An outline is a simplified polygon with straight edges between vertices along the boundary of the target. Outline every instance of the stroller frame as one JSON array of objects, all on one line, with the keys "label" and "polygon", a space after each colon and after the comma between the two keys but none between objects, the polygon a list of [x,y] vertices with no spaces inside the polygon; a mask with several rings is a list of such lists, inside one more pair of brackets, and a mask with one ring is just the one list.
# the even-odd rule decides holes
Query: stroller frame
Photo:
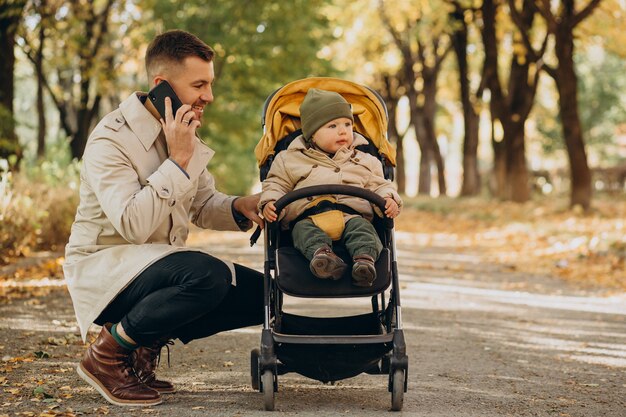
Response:
[{"label": "stroller frame", "polygon": [[[383,251],[376,263],[378,278],[372,288],[353,287],[347,276],[338,281],[319,280],[310,275],[307,260],[293,248],[283,242],[291,240],[290,233],[281,230],[280,221],[267,223],[264,232],[265,253],[264,268],[264,319],[260,348],[251,350],[251,386],[263,394],[265,410],[275,410],[275,394],[278,390],[278,376],[292,371],[323,382],[332,382],[362,374],[388,374],[388,390],[391,394],[391,411],[401,411],[408,382],[408,359],[403,329],[393,220],[381,215],[373,223],[383,245]],[[377,92],[367,87],[344,80],[322,77],[313,77],[292,82],[273,92],[265,101],[262,114],[264,136],[255,150],[261,173],[261,181],[265,179],[276,153],[285,148],[300,132],[292,120],[300,116],[296,106],[309,88],[315,87],[344,93],[360,105],[355,110],[355,130],[368,139],[369,145],[359,149],[377,157],[381,162],[385,179],[393,180],[396,153],[386,139],[388,115],[384,100]],[[371,297],[371,312],[355,316],[323,318],[303,317],[283,312],[283,294],[303,298],[344,298]],[[341,194],[363,198],[379,209],[381,213],[385,212],[385,199],[366,189],[345,185],[329,184],[303,188],[287,193],[274,203],[277,215],[287,206],[296,200],[329,194]],[[356,122],[357,115],[369,115],[370,124]],[[283,131],[278,120],[287,120],[289,128]],[[296,101],[283,99],[283,94],[293,94]],[[258,228],[251,240],[252,245],[259,233]],[[291,287],[285,284],[286,275],[291,281]],[[308,279],[305,289],[298,286]],[[389,293],[388,305],[386,298],[387,289]]]}]

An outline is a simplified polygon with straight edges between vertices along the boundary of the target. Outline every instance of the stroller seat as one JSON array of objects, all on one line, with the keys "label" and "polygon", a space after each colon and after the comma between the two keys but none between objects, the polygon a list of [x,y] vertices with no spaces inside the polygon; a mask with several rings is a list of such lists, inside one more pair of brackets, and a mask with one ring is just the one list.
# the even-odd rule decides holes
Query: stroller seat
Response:
[{"label": "stroller seat", "polygon": [[317,278],[310,272],[308,260],[296,249],[290,246],[278,248],[276,255],[277,267],[277,275],[276,282],[279,289],[287,295],[310,298],[339,298],[371,296],[380,293],[388,288],[391,283],[391,256],[388,248],[384,248],[375,264],[377,275],[376,279],[371,287],[359,287],[352,284],[351,273],[351,264],[345,251],[337,250],[337,254],[341,256],[348,265],[347,269],[342,278],[337,281]]}]

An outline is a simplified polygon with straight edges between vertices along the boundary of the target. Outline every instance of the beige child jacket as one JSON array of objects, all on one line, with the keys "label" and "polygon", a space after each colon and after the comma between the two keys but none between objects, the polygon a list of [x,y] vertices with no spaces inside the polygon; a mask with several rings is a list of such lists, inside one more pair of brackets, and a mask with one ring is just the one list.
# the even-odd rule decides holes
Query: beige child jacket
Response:
[{"label": "beige child jacket", "polygon": [[[308,148],[302,135],[295,139],[286,150],[278,153],[262,186],[262,192],[259,205],[260,209],[268,202],[277,200],[288,192],[310,186],[328,184],[340,184],[353,186],[370,190],[384,198],[392,197],[400,207],[403,203],[396,190],[395,184],[384,178],[382,163],[375,157],[354,147],[368,143],[366,139],[358,133],[354,133],[354,139],[350,148],[344,147],[337,151],[332,158],[323,152],[314,148]],[[344,204],[359,212],[367,219],[371,221],[373,217],[372,204],[361,198],[343,195],[334,195],[338,203]],[[290,204],[281,212],[281,223],[285,226],[298,217],[315,197],[310,197]],[[354,215],[343,214],[346,219]]]}]

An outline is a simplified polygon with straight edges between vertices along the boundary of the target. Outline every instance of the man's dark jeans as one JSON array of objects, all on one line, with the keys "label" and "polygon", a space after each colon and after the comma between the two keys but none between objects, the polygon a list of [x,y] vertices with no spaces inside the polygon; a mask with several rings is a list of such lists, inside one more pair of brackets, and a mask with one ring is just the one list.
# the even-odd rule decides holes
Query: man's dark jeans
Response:
[{"label": "man's dark jeans", "polygon": [[223,261],[201,252],[188,251],[173,253],[152,264],[132,281],[107,307],[94,322],[100,325],[109,322],[120,322],[128,335],[140,345],[148,346],[158,339],[167,338],[178,338],[185,343],[223,331],[263,323],[263,277],[261,273],[246,267],[235,264],[236,278],[236,286],[231,285],[232,278],[230,270]]}]

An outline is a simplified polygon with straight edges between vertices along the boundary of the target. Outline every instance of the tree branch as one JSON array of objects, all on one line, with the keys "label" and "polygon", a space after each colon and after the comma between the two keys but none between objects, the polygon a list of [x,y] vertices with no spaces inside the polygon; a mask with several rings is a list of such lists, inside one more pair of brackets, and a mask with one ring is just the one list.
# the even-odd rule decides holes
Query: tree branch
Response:
[{"label": "tree branch", "polygon": [[590,15],[600,3],[600,0],[591,0],[580,12],[574,15],[572,23],[572,29],[576,26]]},{"label": "tree branch", "polygon": [[548,28],[549,32],[555,33],[558,25],[556,18],[552,12],[550,8],[550,0],[537,0],[535,4],[539,12],[546,21]]}]

